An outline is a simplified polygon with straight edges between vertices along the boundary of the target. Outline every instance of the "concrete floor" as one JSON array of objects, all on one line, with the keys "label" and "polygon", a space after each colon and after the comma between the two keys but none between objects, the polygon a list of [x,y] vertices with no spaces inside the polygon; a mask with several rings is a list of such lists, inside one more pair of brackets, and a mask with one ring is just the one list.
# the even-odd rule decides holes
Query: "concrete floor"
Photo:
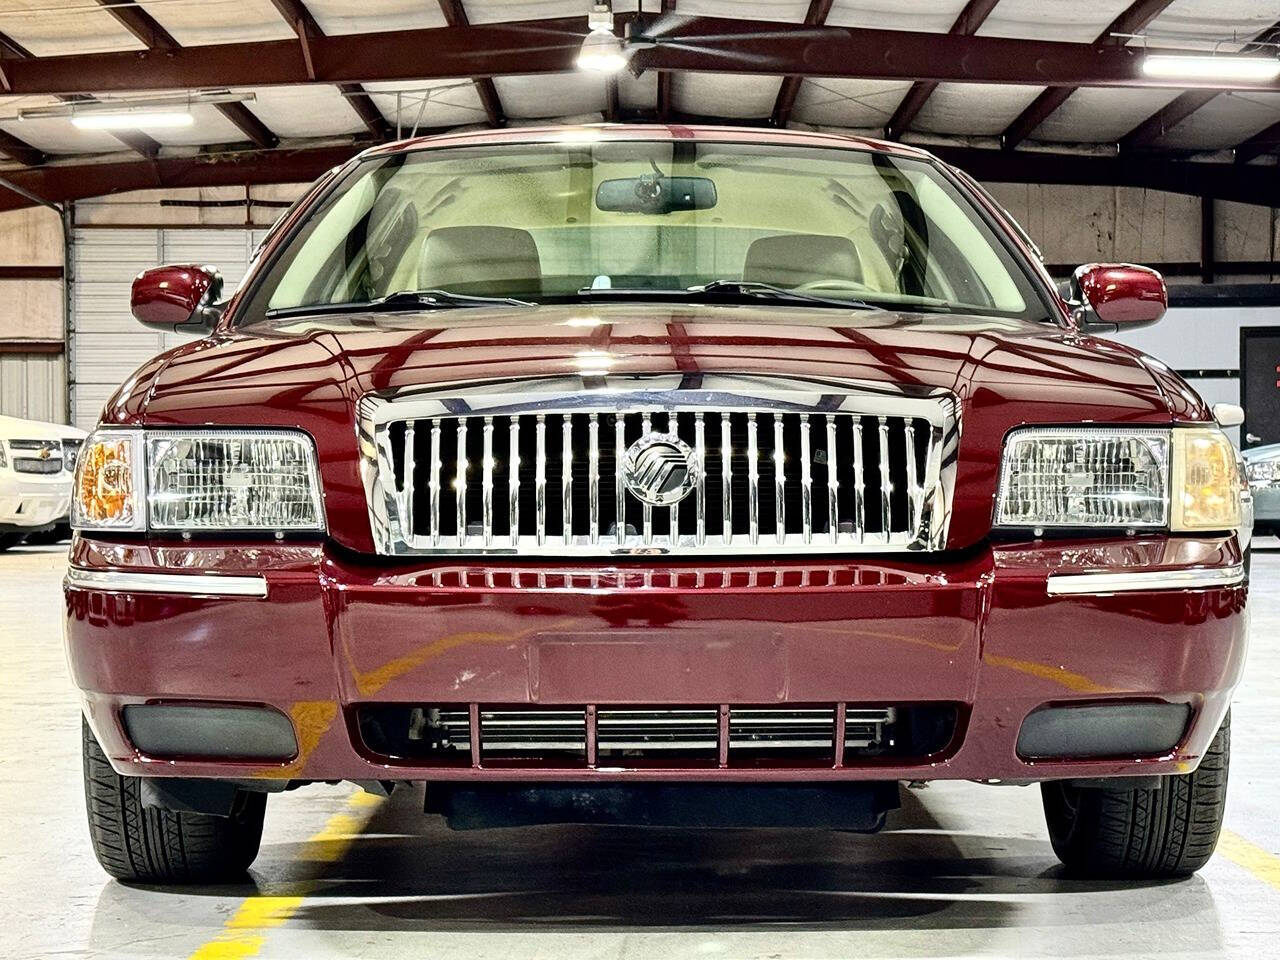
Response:
[{"label": "concrete floor", "polygon": [[24,547],[0,557],[0,639],[9,666],[0,711],[0,889],[5,907],[0,924],[0,957],[293,958],[361,957],[576,958],[1057,957],[1280,957],[1280,616],[1280,553],[1254,553],[1253,640],[1247,680],[1236,697],[1228,829],[1215,859],[1200,875],[1185,882],[1139,886],[1077,882],[1062,877],[1046,838],[1037,790],[957,783],[908,792],[892,830],[873,837],[810,832],[736,831],[716,834],[564,827],[454,834],[421,814],[420,792],[378,801],[344,786],[314,788],[270,799],[262,854],[245,886],[175,892],[127,887],[106,879],[88,849],[81,789],[77,705],[66,672],[60,637],[62,550]]}]

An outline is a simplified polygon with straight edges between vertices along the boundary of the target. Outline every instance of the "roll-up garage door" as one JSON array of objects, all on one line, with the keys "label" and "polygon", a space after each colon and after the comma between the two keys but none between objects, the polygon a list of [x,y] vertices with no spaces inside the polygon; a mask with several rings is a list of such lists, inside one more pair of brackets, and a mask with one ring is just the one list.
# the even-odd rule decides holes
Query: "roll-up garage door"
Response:
[{"label": "roll-up garage door", "polygon": [[133,319],[128,305],[132,279],[143,269],[165,263],[195,263],[215,265],[224,277],[224,296],[242,280],[252,251],[265,234],[263,229],[142,229],[114,228],[81,228],[75,232],[73,248],[74,269],[71,290],[71,306],[74,329],[72,423],[89,430],[97,421],[107,399],[138,366],[158,353],[195,338],[191,334],[164,333],[146,328]]}]

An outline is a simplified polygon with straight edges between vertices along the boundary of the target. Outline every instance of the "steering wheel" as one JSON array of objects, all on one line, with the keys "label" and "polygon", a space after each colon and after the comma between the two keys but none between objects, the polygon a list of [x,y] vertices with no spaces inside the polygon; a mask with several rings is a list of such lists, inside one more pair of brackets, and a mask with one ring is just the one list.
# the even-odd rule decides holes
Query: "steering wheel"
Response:
[{"label": "steering wheel", "polygon": [[828,278],[820,280],[811,281],[798,285],[793,288],[796,292],[805,292],[829,290],[845,290],[859,292],[871,291],[871,286],[861,282],[843,278]]}]

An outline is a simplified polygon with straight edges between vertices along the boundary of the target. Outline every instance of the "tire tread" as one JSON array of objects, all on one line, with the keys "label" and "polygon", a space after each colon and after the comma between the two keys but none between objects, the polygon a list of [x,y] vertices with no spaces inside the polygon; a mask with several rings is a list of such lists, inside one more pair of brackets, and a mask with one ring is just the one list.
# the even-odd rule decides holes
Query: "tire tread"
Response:
[{"label": "tire tread", "polygon": [[1053,781],[1042,785],[1045,813],[1053,849],[1070,871],[1088,876],[1159,879],[1189,876],[1201,868],[1214,852],[1223,819],[1230,755],[1230,715],[1229,711],[1195,772],[1167,776],[1159,788],[1134,790],[1078,787]]},{"label": "tire tread", "polygon": [[237,796],[231,817],[221,817],[148,807],[142,803],[140,778],[117,775],[86,722],[82,721],[83,770],[88,826],[94,852],[106,873],[120,880],[160,884],[203,883],[230,880],[242,876],[259,852],[265,805],[265,794],[241,791]]}]

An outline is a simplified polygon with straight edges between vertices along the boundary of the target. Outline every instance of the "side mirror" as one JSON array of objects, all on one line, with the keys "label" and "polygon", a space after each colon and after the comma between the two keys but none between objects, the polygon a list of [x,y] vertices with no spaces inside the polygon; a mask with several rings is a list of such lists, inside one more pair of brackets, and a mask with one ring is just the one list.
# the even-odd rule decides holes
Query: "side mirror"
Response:
[{"label": "side mirror", "polygon": [[135,318],[145,325],[173,330],[184,328],[191,329],[207,329],[213,326],[222,311],[215,305],[222,292],[223,280],[215,267],[190,264],[157,267],[145,270],[134,279],[131,291],[131,309]]},{"label": "side mirror", "polygon": [[1133,328],[1154,323],[1164,315],[1168,306],[1168,295],[1164,280],[1158,272],[1149,268],[1128,264],[1085,264],[1074,272],[1070,286],[1069,304],[1078,325],[1083,328],[1100,326]]}]

